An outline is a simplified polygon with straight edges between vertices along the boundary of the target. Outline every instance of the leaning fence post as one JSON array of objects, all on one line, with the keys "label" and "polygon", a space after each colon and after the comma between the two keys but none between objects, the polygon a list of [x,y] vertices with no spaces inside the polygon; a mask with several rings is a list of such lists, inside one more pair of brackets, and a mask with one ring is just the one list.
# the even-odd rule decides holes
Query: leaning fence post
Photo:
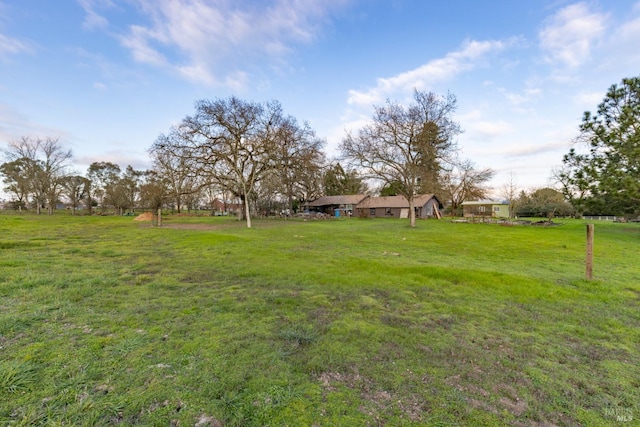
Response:
[{"label": "leaning fence post", "polygon": [[592,280],[593,276],[593,255],[594,233],[594,224],[587,224],[586,227],[587,234],[586,251],[586,259],[585,263],[586,267],[586,280]]}]

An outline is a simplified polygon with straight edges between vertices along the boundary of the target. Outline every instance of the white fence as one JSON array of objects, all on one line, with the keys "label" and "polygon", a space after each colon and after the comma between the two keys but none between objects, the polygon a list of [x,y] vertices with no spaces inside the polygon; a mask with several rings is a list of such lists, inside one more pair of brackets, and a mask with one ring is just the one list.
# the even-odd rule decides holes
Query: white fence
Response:
[{"label": "white fence", "polygon": [[624,219],[624,217],[610,216],[597,216],[593,215],[595,216],[583,216],[583,219],[588,220],[593,220],[612,221],[619,221]]}]

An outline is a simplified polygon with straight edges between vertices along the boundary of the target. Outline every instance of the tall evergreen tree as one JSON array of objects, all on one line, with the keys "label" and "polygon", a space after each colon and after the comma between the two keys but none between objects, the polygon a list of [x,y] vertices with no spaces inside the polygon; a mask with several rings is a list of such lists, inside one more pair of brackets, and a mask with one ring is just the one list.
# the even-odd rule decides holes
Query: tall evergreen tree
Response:
[{"label": "tall evergreen tree", "polygon": [[621,85],[612,85],[608,91],[596,114],[586,111],[583,116],[578,141],[587,144],[588,152],[580,153],[574,147],[563,158],[564,168],[559,179],[565,183],[564,188],[565,195],[582,213],[627,215],[632,216],[640,215],[640,77],[622,79]]}]

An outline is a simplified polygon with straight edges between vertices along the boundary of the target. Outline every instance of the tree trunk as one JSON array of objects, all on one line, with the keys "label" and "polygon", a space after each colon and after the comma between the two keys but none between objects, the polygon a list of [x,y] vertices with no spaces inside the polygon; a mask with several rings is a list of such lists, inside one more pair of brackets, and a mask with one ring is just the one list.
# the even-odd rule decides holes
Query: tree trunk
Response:
[{"label": "tree trunk", "polygon": [[250,213],[248,198],[245,196],[244,204],[246,219],[247,228],[251,228],[252,227]]},{"label": "tree trunk", "polygon": [[414,197],[412,196],[408,198],[409,204],[409,209],[410,227],[415,228],[416,224],[416,219],[414,203]]}]

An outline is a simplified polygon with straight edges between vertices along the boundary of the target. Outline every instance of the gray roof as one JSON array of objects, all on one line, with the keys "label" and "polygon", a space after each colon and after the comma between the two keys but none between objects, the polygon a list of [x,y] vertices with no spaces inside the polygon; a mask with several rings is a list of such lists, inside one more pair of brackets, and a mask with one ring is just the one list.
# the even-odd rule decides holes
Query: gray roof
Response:
[{"label": "gray roof", "polygon": [[347,195],[325,196],[319,198],[308,204],[313,207],[327,206],[342,205],[355,205],[359,203],[363,200],[369,196],[362,194],[358,194],[356,195]]},{"label": "gray roof", "polygon": [[[357,208],[409,208],[409,201],[403,196],[388,196],[386,197],[371,197],[358,204]],[[414,206],[419,207],[423,206],[433,198],[439,203],[439,199],[434,194],[424,194],[414,196]]]}]

